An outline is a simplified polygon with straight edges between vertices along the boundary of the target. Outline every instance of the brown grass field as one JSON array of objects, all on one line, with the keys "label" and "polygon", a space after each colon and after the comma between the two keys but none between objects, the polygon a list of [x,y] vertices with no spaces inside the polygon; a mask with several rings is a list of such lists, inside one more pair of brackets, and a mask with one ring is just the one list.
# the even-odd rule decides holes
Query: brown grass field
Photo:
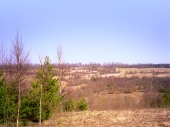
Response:
[{"label": "brown grass field", "polygon": [[[150,93],[154,95],[159,94],[152,88],[152,84],[158,82],[159,85],[159,79],[156,78],[164,78],[163,83],[170,77],[170,68],[115,68],[107,69],[99,67],[94,69],[87,67],[72,67],[66,71],[62,81],[62,87],[66,95],[66,99],[73,98],[75,101],[83,96],[87,100],[88,104],[88,111],[79,111],[55,113],[49,120],[44,121],[42,125],[36,125],[39,123],[29,123],[29,127],[170,127],[170,108],[152,108],[142,105],[149,102],[144,101],[149,97]],[[31,82],[30,80],[33,75],[30,75],[29,82]]]},{"label": "brown grass field", "polygon": [[[44,121],[42,125],[31,125],[28,127],[34,127],[32,126],[39,127],[170,127],[170,109],[166,108],[144,108],[139,106],[146,102],[142,102],[142,98],[144,95],[144,91],[139,88],[138,83],[137,86],[131,85],[127,87],[127,85],[132,84],[125,81],[125,85],[121,85],[124,84],[124,81],[120,82],[121,87],[108,87],[102,84],[107,84],[110,80],[110,78],[118,78],[118,82],[123,78],[133,78],[132,83],[133,85],[133,80],[137,79],[132,77],[136,77],[140,79],[144,77],[149,77],[147,78],[156,77],[170,77],[170,69],[166,68],[117,68],[113,70],[111,69],[107,72],[100,68],[95,69],[91,70],[90,68],[84,67],[75,67],[77,68],[72,68],[67,71],[64,77],[63,85],[66,92],[68,93],[69,97],[76,99],[80,97],[85,97],[88,102],[88,110],[80,112],[78,111],[69,112],[55,113],[48,121]],[[93,83],[92,78],[99,79]]]},{"label": "brown grass field", "polygon": [[169,127],[170,125],[170,109],[144,109],[142,110],[118,110],[98,111],[90,111],[76,112],[62,113],[56,114],[49,120],[44,122],[43,125],[39,126],[40,125],[28,126],[31,127]]}]

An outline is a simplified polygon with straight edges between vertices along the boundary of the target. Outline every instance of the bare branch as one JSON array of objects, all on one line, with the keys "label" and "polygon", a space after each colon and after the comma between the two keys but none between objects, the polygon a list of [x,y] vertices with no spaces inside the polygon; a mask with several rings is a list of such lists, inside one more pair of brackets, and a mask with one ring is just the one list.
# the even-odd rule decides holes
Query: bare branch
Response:
[{"label": "bare branch", "polygon": [[24,46],[22,42],[22,40],[20,37],[19,39],[18,30],[15,38],[13,42],[13,48],[11,52],[13,57],[12,56],[13,60],[13,63],[15,72],[15,76],[18,90],[18,107],[17,122],[17,127],[19,126],[20,111],[21,97],[21,86],[23,85],[22,82],[24,79],[26,74],[27,74],[29,67],[29,62],[28,60],[29,52],[25,54],[24,51]]}]

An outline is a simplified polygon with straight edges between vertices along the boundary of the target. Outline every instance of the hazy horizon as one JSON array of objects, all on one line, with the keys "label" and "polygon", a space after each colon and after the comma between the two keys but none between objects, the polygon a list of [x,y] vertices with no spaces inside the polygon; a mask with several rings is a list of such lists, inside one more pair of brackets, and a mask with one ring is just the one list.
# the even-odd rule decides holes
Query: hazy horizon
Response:
[{"label": "hazy horizon", "polygon": [[3,42],[6,51],[11,48],[12,41],[14,38],[18,29],[20,35],[25,46],[25,50],[30,52],[30,59],[32,63],[38,63],[39,59],[38,56],[49,56],[54,64],[57,60],[57,47],[62,45],[63,53],[63,60],[67,63],[102,63],[123,63],[127,64],[150,63],[157,64],[161,63],[166,64],[170,63],[170,7],[170,1],[166,0],[158,1],[160,0],[137,0],[139,1],[131,0],[121,0],[117,1],[109,0],[88,0],[84,1],[72,0],[73,1],[65,0],[61,1],[55,0],[45,0],[43,1],[39,0],[33,1],[35,0],[6,0],[0,2],[0,14],[1,18],[0,23],[0,42]]}]

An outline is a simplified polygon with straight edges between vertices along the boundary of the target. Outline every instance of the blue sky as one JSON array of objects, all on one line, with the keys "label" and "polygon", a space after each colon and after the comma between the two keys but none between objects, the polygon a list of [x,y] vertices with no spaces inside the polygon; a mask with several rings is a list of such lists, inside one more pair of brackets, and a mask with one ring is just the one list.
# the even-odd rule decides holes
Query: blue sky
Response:
[{"label": "blue sky", "polygon": [[0,0],[0,41],[4,43],[7,51],[11,46],[11,40],[13,40],[17,30],[18,29],[23,41],[26,50],[30,52],[30,56],[31,62],[36,63],[39,55],[47,55],[51,57],[52,62],[56,62],[57,53],[56,52],[57,46],[62,46],[64,54],[63,58],[65,62],[75,63],[76,62],[80,62],[84,63],[95,62],[105,63],[110,62],[117,62],[134,64],[135,63],[170,63],[170,0]]}]

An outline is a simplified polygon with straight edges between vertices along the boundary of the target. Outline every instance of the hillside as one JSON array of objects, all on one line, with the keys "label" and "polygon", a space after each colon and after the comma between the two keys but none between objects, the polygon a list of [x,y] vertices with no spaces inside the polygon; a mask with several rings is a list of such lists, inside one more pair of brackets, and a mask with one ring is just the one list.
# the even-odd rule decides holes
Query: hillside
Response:
[{"label": "hillside", "polygon": [[[66,113],[55,114],[49,121],[44,122],[44,124],[40,127],[169,127],[170,125],[170,109],[145,109],[143,110],[123,110],[95,111],[74,112]],[[38,125],[34,127],[39,127]],[[31,127],[33,126],[28,126]]]},{"label": "hillside", "polygon": [[[117,68],[109,66],[88,66],[84,67],[79,67],[67,67],[63,68],[63,74],[61,78],[61,91],[65,96],[62,107],[63,112],[59,113],[58,112],[54,113],[52,117],[47,120],[45,120],[41,126],[38,125],[38,122],[32,122],[28,121],[28,127],[93,127],[155,127],[170,127],[170,96],[169,92],[170,88],[170,68]],[[86,98],[88,106],[88,110],[80,112],[76,107],[77,103],[81,98]],[[34,79],[37,68],[31,70],[31,73],[27,76],[26,85],[29,87],[25,87],[25,91],[28,91],[31,83]],[[71,99],[73,100],[74,104],[73,112],[65,112],[65,103]],[[55,72],[56,76],[53,78],[58,78],[58,68],[55,68]]]}]

